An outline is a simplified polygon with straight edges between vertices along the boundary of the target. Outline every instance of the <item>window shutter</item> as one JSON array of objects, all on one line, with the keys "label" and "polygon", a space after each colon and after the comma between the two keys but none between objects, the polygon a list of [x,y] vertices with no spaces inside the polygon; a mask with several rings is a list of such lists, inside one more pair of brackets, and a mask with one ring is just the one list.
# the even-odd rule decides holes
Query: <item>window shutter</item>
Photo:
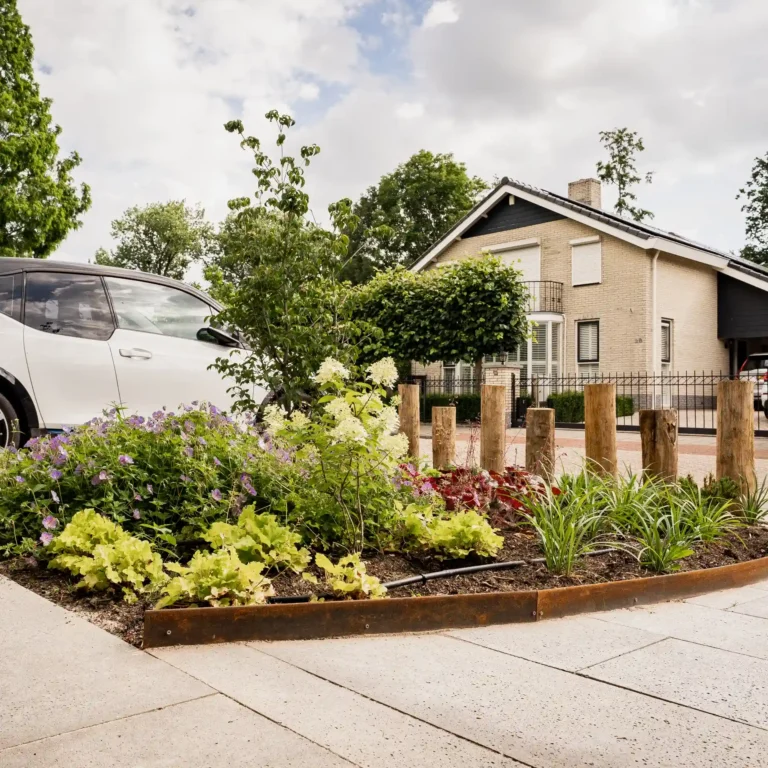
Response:
[{"label": "window shutter", "polygon": [[518,248],[501,252],[502,262],[506,265],[511,266],[522,272],[521,281],[541,281],[541,250],[540,245],[535,245],[530,247]]},{"label": "window shutter", "polygon": [[668,321],[663,321],[662,324],[661,352],[662,356],[662,362],[667,363],[671,362],[671,323]]},{"label": "window shutter", "polygon": [[572,286],[602,283],[602,265],[601,242],[590,243],[572,246]]},{"label": "window shutter", "polygon": [[578,362],[599,362],[599,322],[584,322],[578,324]]}]

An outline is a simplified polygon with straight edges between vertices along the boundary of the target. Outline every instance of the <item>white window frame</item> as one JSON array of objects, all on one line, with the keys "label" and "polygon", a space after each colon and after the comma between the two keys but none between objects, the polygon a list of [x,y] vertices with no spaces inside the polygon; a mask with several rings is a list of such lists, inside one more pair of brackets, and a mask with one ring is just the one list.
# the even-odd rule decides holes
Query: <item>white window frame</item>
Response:
[{"label": "white window frame", "polygon": [[[602,284],[602,242],[599,236],[570,240],[571,252],[572,282],[573,287]],[[588,258],[595,258],[596,251],[597,262],[590,265],[584,260]],[[589,253],[585,253],[584,249],[590,247]]]},{"label": "white window frame", "polygon": [[[660,349],[661,362],[661,372],[666,373],[671,370],[674,353],[674,320],[662,317],[661,324]],[[664,349],[664,329],[668,328],[668,355],[665,360]]]},{"label": "white window frame", "polygon": [[[575,326],[575,345],[576,363],[578,372],[583,375],[598,373],[600,365],[600,319],[589,319],[585,320],[576,321]],[[580,326],[589,324],[597,326],[597,345],[596,343],[597,354],[596,359],[586,360],[581,360],[580,337]]]}]

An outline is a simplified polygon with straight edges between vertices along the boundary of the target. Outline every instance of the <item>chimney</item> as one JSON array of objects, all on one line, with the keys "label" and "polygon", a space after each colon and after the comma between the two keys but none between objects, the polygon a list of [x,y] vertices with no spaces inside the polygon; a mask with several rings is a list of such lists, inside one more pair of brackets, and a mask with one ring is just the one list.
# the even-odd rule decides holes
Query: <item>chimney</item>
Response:
[{"label": "chimney", "polygon": [[588,178],[568,183],[568,198],[577,202],[585,203],[597,209],[601,209],[601,183],[598,179]]}]

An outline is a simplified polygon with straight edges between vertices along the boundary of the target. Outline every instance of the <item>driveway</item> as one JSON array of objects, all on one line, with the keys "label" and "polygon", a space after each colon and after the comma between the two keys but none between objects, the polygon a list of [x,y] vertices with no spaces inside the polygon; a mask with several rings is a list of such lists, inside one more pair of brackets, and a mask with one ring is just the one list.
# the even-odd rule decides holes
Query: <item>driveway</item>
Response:
[{"label": "driveway", "polygon": [[0,577],[0,767],[5,768],[215,768],[377,766],[392,768],[510,766],[619,768],[623,766],[768,767],[768,582],[677,602],[555,621],[431,634],[268,644],[254,643],[139,651],[83,620]]}]

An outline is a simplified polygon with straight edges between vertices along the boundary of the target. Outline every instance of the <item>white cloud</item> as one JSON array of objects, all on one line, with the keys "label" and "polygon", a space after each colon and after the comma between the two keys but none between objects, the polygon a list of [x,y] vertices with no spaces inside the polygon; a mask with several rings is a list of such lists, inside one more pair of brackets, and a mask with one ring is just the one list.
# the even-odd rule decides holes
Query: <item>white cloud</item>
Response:
[{"label": "white cloud", "polygon": [[427,28],[438,26],[444,24],[451,24],[455,23],[459,20],[460,16],[455,4],[452,0],[435,0],[424,17],[423,26]]},{"label": "white cloud", "polygon": [[413,103],[406,102],[401,104],[396,108],[395,113],[399,118],[407,120],[418,118],[423,116],[425,111],[423,104],[417,102]]},{"label": "white cloud", "polygon": [[303,100],[309,101],[313,101],[319,98],[320,93],[320,89],[318,85],[314,83],[304,83],[299,87],[298,97]]}]

